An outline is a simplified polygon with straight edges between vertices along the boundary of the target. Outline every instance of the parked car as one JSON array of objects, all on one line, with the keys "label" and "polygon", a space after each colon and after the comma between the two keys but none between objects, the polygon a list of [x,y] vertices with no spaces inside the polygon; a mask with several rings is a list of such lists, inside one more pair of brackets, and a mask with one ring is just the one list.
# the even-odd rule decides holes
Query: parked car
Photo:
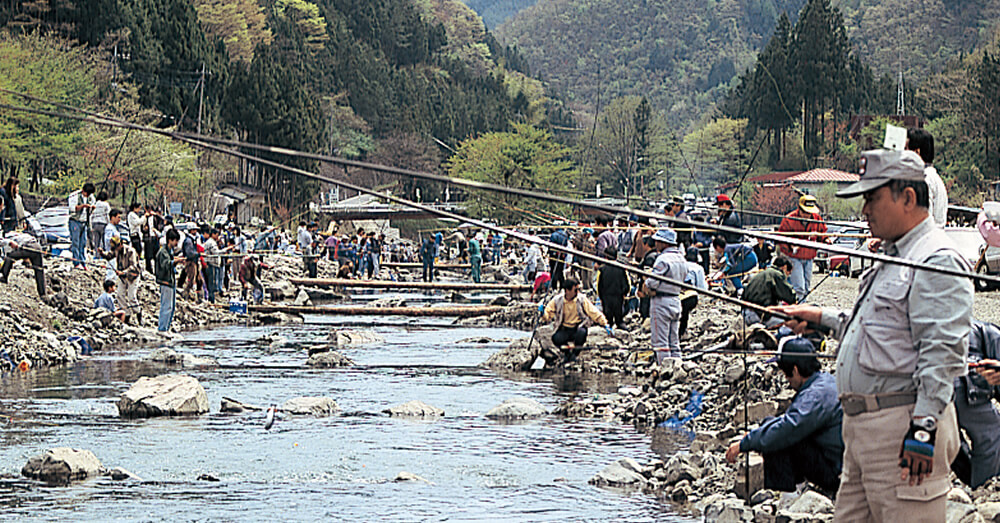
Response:
[{"label": "parked car", "polygon": [[[814,260],[817,271],[824,272],[836,270],[842,274],[852,276],[859,273],[872,264],[860,258],[852,263],[848,255],[838,254],[820,250]],[[827,232],[831,234],[858,235],[862,234],[868,235],[867,222],[853,222],[845,225],[834,224],[827,227]],[[860,238],[853,236],[834,236],[832,245],[858,250],[864,250],[866,238]]]},{"label": "parked car", "polygon": [[[1000,275],[1000,248],[988,246],[984,242],[980,248],[980,256],[977,260],[974,266],[975,272],[982,275],[991,275],[996,276]],[[996,288],[993,284],[983,281],[975,280],[976,291],[987,291]]]}]

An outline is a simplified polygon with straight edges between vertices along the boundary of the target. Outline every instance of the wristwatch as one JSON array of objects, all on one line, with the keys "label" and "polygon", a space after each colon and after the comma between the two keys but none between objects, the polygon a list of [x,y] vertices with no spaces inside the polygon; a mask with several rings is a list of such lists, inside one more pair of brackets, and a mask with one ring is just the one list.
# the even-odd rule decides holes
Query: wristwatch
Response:
[{"label": "wristwatch", "polygon": [[934,417],[930,416],[919,418],[914,418],[912,422],[915,425],[929,431],[933,431],[936,430],[936,421]]}]

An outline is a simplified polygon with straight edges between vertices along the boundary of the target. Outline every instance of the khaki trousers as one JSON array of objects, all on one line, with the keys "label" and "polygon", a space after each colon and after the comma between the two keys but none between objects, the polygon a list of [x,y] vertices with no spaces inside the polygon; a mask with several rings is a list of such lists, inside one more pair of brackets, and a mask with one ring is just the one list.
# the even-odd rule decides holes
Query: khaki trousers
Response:
[{"label": "khaki trousers", "polygon": [[959,445],[958,430],[954,405],[950,404],[938,421],[932,474],[919,485],[912,486],[900,479],[899,454],[903,439],[910,426],[914,405],[896,407],[854,416],[844,416],[842,432],[845,446],[841,483],[836,499],[835,520],[846,522],[943,522],[946,518],[946,495],[950,488],[948,479],[950,464],[958,453]]}]

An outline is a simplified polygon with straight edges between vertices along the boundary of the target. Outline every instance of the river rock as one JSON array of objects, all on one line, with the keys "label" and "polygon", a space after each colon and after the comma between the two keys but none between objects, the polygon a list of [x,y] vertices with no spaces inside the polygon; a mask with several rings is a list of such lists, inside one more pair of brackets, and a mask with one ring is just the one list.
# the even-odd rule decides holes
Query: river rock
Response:
[{"label": "river rock", "polygon": [[306,365],[315,367],[328,368],[333,368],[349,366],[353,366],[355,362],[349,358],[335,351],[325,351],[311,354],[306,361]]},{"label": "river rock", "polygon": [[406,306],[406,302],[405,298],[399,297],[387,297],[374,300],[369,303],[365,306],[375,308],[397,308]]},{"label": "river rock", "polygon": [[536,341],[531,341],[531,338],[521,338],[513,341],[505,348],[491,355],[483,364],[486,367],[497,370],[501,370],[528,371],[541,352],[541,344]]},{"label": "river rock", "polygon": [[383,337],[370,330],[338,330],[331,333],[329,337],[336,347],[342,347],[384,342],[385,340]]},{"label": "river rock", "polygon": [[437,417],[445,415],[443,410],[418,400],[414,400],[409,402],[386,409],[383,412],[391,416],[400,417]]},{"label": "river rock", "polygon": [[341,409],[333,399],[326,397],[298,397],[289,400],[284,403],[281,410],[292,414],[303,415],[326,416],[333,415]]},{"label": "river rock", "polygon": [[749,478],[749,493],[747,490],[745,467],[745,463],[742,458],[736,475],[733,489],[739,498],[745,500],[749,500],[754,493],[764,488],[764,470],[763,459],[760,455],[751,454],[749,458],[750,469]]},{"label": "river rock", "polygon": [[231,413],[241,413],[247,411],[258,411],[263,410],[263,407],[247,404],[228,398],[223,397],[221,403],[220,412]]},{"label": "river rock", "polygon": [[275,300],[280,300],[291,299],[295,297],[297,293],[297,288],[290,281],[282,279],[273,284],[267,289],[270,296]]},{"label": "river rock", "polygon": [[957,502],[959,503],[972,504],[972,499],[962,488],[954,487],[950,489],[947,495],[947,500]]},{"label": "river rock", "polygon": [[945,523],[982,523],[985,521],[974,505],[962,503],[952,501],[947,502]]},{"label": "river rock", "polygon": [[281,312],[271,312],[273,313],[257,314],[254,317],[257,322],[263,325],[271,325],[293,323],[303,323],[303,317],[296,315],[292,315]]},{"label": "river rock", "polygon": [[810,491],[805,491],[787,506],[786,510],[793,513],[816,514],[833,514],[834,510],[834,504],[830,499],[816,492]]},{"label": "river rock", "polygon": [[179,353],[172,348],[164,347],[160,347],[150,352],[144,359],[155,362],[170,365],[181,365],[186,367],[205,366],[215,366],[219,364],[215,359],[206,357],[201,357],[185,353]]},{"label": "river rock", "polygon": [[489,410],[486,414],[486,418],[497,419],[526,419],[539,417],[547,414],[546,409],[538,402],[531,399],[519,397],[515,397],[504,401],[503,403]]},{"label": "river rock", "polygon": [[297,293],[293,302],[293,305],[298,306],[311,306],[312,302],[308,293],[305,289],[299,289]]},{"label": "river rock", "polygon": [[64,484],[72,481],[85,479],[98,475],[102,468],[101,463],[91,451],[64,447],[49,449],[46,453],[30,458],[21,470],[21,474],[26,477],[52,483]]},{"label": "river rock", "polygon": [[742,523],[750,520],[751,513],[747,506],[742,501],[737,499],[728,498],[713,502],[706,507],[704,513],[704,523]]},{"label": "river rock", "polygon": [[125,393],[117,403],[120,417],[146,417],[202,414],[209,411],[207,396],[204,389],[196,379],[190,376],[175,374],[152,377],[142,377]]},{"label": "river rock", "polygon": [[643,475],[641,465],[633,459],[625,457],[609,465],[604,469],[588,480],[588,483],[598,486],[620,487],[625,486],[643,486],[647,481]]},{"label": "river rock", "polygon": [[[766,417],[775,416],[778,411],[778,403],[773,401],[754,402],[747,406],[747,416],[750,423],[758,423]],[[733,418],[733,426],[742,426],[744,423],[744,409],[741,404],[735,410]]]},{"label": "river rock", "polygon": [[306,288],[305,291],[308,295],[308,298],[312,301],[327,301],[344,300],[348,298],[345,295],[329,289],[311,288]]},{"label": "river rock", "polygon": [[1000,502],[986,502],[977,504],[976,506],[979,513],[986,522],[993,522],[1000,523]]},{"label": "river rock", "polygon": [[121,467],[116,467],[108,471],[107,471],[105,475],[116,481],[128,480],[142,481],[140,478],[129,471]]},{"label": "river rock", "polygon": [[667,485],[672,485],[684,480],[691,481],[695,481],[701,478],[701,471],[692,463],[690,454],[684,453],[679,453],[672,456],[668,461],[665,467],[666,475],[664,480]]},{"label": "river rock", "polygon": [[429,481],[415,474],[405,471],[401,471],[396,476],[393,481],[396,482],[423,482],[421,483],[432,484]]},{"label": "river rock", "polygon": [[733,360],[726,368],[723,374],[723,381],[728,384],[732,384],[739,380],[743,375],[745,371],[745,366],[741,360]]}]

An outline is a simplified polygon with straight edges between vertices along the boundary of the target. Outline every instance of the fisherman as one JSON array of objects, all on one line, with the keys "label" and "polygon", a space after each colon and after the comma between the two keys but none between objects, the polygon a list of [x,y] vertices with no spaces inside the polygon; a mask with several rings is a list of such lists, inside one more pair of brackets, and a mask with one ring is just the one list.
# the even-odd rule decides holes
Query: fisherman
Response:
[{"label": "fisherman", "polygon": [[127,244],[118,236],[111,240],[112,251],[115,258],[115,273],[120,283],[117,287],[117,300],[123,309],[123,321],[128,323],[134,310],[138,319],[136,324],[141,324],[141,309],[137,298],[141,269],[137,252],[131,245]]},{"label": "fisherman", "polygon": [[[250,292],[251,298],[254,302],[260,304],[263,300],[263,287],[258,277],[259,269],[261,266],[259,255],[249,255],[244,257],[238,272],[238,279],[242,289],[240,298],[246,302],[248,290]],[[345,262],[347,266],[350,266],[350,262]]]},{"label": "fisherman", "polygon": [[69,217],[68,221],[71,243],[71,250],[73,258],[73,266],[86,268],[86,254],[85,249],[88,237],[88,226],[96,201],[93,195],[95,187],[92,183],[88,182],[83,185],[81,190],[72,192],[68,198]]},{"label": "fisherman", "polygon": [[[651,234],[642,238],[642,242],[646,244],[644,257],[641,261],[640,267],[645,271],[651,270],[655,264],[660,251],[657,247],[664,247],[664,243],[657,244],[653,239]],[[644,319],[650,317],[651,298],[654,292],[646,287],[644,279],[638,283],[637,295],[640,302],[639,307],[640,317]]]},{"label": "fisherman", "polygon": [[728,244],[724,236],[717,236],[712,240],[712,245],[719,258],[722,269],[712,276],[711,280],[717,281],[726,276],[736,289],[737,295],[741,294],[743,289],[742,276],[754,269],[757,265],[757,260],[752,248],[742,243]]},{"label": "fisherman", "polygon": [[128,228],[129,240],[130,245],[136,250],[137,255],[140,255],[142,250],[142,231],[145,221],[143,215],[143,206],[138,202],[132,202],[129,207],[129,211],[126,218],[126,224]]},{"label": "fisherman", "polygon": [[607,215],[600,215],[597,219],[597,230],[598,235],[595,244],[595,253],[602,256],[609,247],[613,247],[617,252],[618,242],[618,238],[608,225],[611,221]]},{"label": "fisherman", "polygon": [[530,296],[530,301],[534,301],[536,295],[541,295],[547,293],[551,286],[551,276],[546,270],[541,272],[538,272],[533,281],[532,292]]},{"label": "fisherman", "polygon": [[[683,282],[703,290],[707,290],[708,286],[706,280],[706,276],[703,268],[698,262],[699,256],[698,249],[693,246],[687,249],[685,256],[687,269],[688,271]],[[679,337],[684,337],[687,328],[690,313],[697,307],[698,301],[698,292],[691,290],[685,290],[681,292],[680,297],[682,312],[679,327]]]},{"label": "fisherman", "polygon": [[116,282],[113,280],[105,280],[102,285],[104,292],[95,300],[94,309],[103,309],[113,314],[120,322],[125,322],[126,310],[119,310],[115,301],[116,287]]},{"label": "fisherman", "polygon": [[[965,277],[933,273],[889,263],[878,263],[862,277],[858,301],[850,312],[799,304],[775,309],[797,318],[787,323],[800,333],[811,324],[822,324],[840,338],[836,378],[844,413],[843,432],[845,447],[842,481],[836,500],[835,520],[841,521],[945,521],[949,467],[960,448],[954,403],[954,379],[965,374],[973,295],[972,281]],[[964,272],[972,272],[964,257],[928,214],[929,198],[922,159],[914,152],[878,150],[863,153],[859,181],[836,193],[838,197],[864,196],[863,214],[867,217],[873,237],[882,239],[885,252],[889,256]]]},{"label": "fisherman", "polygon": [[925,181],[928,185],[930,201],[929,213],[939,227],[945,227],[947,223],[948,203],[947,189],[940,175],[933,165],[935,155],[934,140],[933,136],[928,130],[917,128],[908,128],[907,133],[906,149],[916,152],[925,163],[924,173]]},{"label": "fisherman", "polygon": [[[434,263],[436,250],[435,245],[431,238],[428,237],[423,240],[419,253],[421,258],[422,266],[422,281],[427,282],[432,282],[434,278]],[[348,264],[351,262],[347,261],[343,262]]]},{"label": "fisherman", "polygon": [[474,283],[481,283],[482,253],[482,251],[479,240],[474,237],[468,241],[469,258],[471,266],[471,276]]},{"label": "fisherman", "polygon": [[757,265],[758,269],[764,269],[772,264],[775,249],[773,244],[769,241],[762,238],[757,238],[757,243],[753,248],[755,255],[757,258]]},{"label": "fisherman", "polygon": [[[561,288],[564,278],[565,254],[560,252],[550,253],[549,271],[551,275],[553,288]],[[569,245],[569,237],[564,227],[560,226],[549,235],[549,241],[554,244],[565,247]]]},{"label": "fisherman", "polygon": [[[681,290],[678,286],[652,278],[647,278],[645,283],[647,288],[652,291],[650,312],[652,336],[651,341],[653,350],[657,351],[658,357],[681,357],[680,337],[680,324],[682,309],[679,297]],[[677,234],[672,228],[661,228],[652,237],[659,253],[651,273],[682,283],[688,274],[687,262],[678,247]]]},{"label": "fisherman", "polygon": [[[538,272],[538,268],[540,264],[543,264],[543,257],[539,246],[534,243],[530,243],[527,247],[524,262],[525,267],[522,273],[526,283],[532,283],[535,279]],[[557,256],[560,254],[556,253],[552,256]]]},{"label": "fisherman", "polygon": [[[724,226],[738,229],[742,229],[742,222],[739,214],[735,212],[733,203],[729,196],[725,194],[719,194],[716,198],[719,210],[718,217],[719,223]],[[743,237],[742,233],[736,232],[723,232],[722,235],[725,239],[727,244],[737,244],[743,241]]]},{"label": "fisherman", "polygon": [[443,240],[446,243],[450,242],[454,239],[458,250],[458,256],[459,261],[465,263],[466,259],[467,240],[465,235],[460,228]]},{"label": "fisherman", "polygon": [[[793,304],[798,301],[794,290],[788,280],[793,270],[792,263],[783,256],[778,256],[770,266],[752,276],[746,285],[742,298],[744,301],[765,307],[775,306],[785,304]],[[757,323],[775,321],[780,324],[782,320],[770,320],[765,314],[763,318],[757,310],[743,308],[743,317],[747,325],[752,325]]]},{"label": "fisherman", "polygon": [[317,264],[318,255],[314,238],[314,234],[318,229],[318,225],[314,222],[310,222],[307,227],[300,231],[298,240],[302,254],[304,271],[308,278],[316,278],[318,275],[318,262]]},{"label": "fisherman", "polygon": [[0,241],[5,257],[3,263],[0,267],[0,282],[6,284],[15,260],[25,259],[29,260],[35,276],[36,288],[39,297],[44,297],[46,293],[45,288],[45,280],[42,254],[43,250],[37,239],[27,233],[14,231],[3,236]]},{"label": "fisherman", "polygon": [[963,441],[958,456],[952,463],[951,468],[962,482],[975,489],[987,482],[991,478],[1000,475],[1000,412],[991,400],[1000,400],[1000,371],[988,367],[992,365],[1000,366],[1000,327],[989,323],[974,320],[969,339],[969,363],[976,366],[976,371],[955,379],[955,406],[958,424],[971,441],[971,448]]},{"label": "fisherman", "polygon": [[[599,274],[597,290],[603,309],[603,313],[609,324],[624,329],[624,299],[630,288],[629,279],[624,269],[610,264],[603,264],[599,270]],[[616,261],[618,251],[615,246],[609,245],[602,253],[609,260]]]},{"label": "fisherman", "polygon": [[165,245],[161,247],[156,256],[155,277],[160,289],[160,309],[158,321],[158,330],[162,332],[168,331],[172,322],[176,301],[176,291],[175,264],[184,261],[186,257],[180,256],[174,257],[174,252],[180,240],[180,236],[176,228],[168,228],[165,234]]},{"label": "fisherman", "polygon": [[830,494],[837,492],[843,456],[844,444],[841,434],[843,412],[838,399],[834,376],[822,371],[812,343],[808,338],[790,336],[781,340],[776,361],[777,366],[783,373],[789,385],[796,393],[784,414],[763,421],[759,427],[751,431],[729,447],[726,453],[727,462],[735,463],[740,453],[755,451],[764,455],[764,488],[789,492],[796,490],[798,484],[808,480]]},{"label": "fisherman", "polygon": [[[200,255],[195,234],[191,233],[185,235],[182,247],[181,253],[184,259],[184,267],[182,277],[184,287],[182,293],[187,299],[193,299],[197,302],[201,301],[203,281],[200,268]],[[190,290],[193,285],[195,292],[194,298],[191,297]]]},{"label": "fisherman", "polygon": [[[580,293],[580,283],[572,278],[567,278],[563,282],[564,293],[550,300],[547,305],[539,303],[539,311],[542,315],[541,322],[551,322],[554,329],[551,339],[555,346],[565,351],[568,361],[574,360],[586,342],[589,326],[594,323],[604,327],[610,337],[613,332],[605,317],[584,294]],[[552,365],[559,359],[558,355],[550,354],[543,354],[544,358]]]},{"label": "fisherman", "polygon": [[[799,198],[798,207],[784,217],[778,229],[778,233],[811,233],[807,235],[795,234],[795,238],[818,242],[825,241],[826,225],[823,223],[815,197],[810,195],[804,195]],[[778,247],[780,251],[792,263],[792,272],[789,279],[799,300],[809,292],[813,270],[813,260],[817,254],[817,249],[797,246],[785,243],[779,243]]]}]

